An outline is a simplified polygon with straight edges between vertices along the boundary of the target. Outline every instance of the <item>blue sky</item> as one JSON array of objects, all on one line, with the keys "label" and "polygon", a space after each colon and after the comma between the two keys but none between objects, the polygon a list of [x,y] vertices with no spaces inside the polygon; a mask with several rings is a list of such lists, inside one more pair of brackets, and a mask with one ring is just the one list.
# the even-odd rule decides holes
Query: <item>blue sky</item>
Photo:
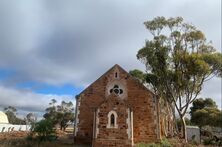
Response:
[{"label": "blue sky", "polygon": [[[207,39],[212,41],[216,49],[221,52],[221,0],[216,0],[212,1],[208,0],[171,0],[167,1],[163,0],[147,0],[133,1],[125,0],[121,1],[117,0],[106,0],[108,1],[96,0],[92,1],[86,0],[77,1],[69,0],[64,1],[60,0],[22,0],[18,1],[8,0],[0,0],[0,94],[0,110],[10,105],[15,106],[19,111],[21,117],[30,111],[41,115],[51,99],[54,98],[59,102],[63,100],[75,102],[74,97],[82,91],[87,86],[94,81],[111,67],[115,64],[119,64],[128,71],[135,68],[145,70],[144,66],[136,57],[137,51],[144,46],[145,41],[151,37],[143,24],[144,21],[150,20],[157,16],[173,17],[178,16],[182,16],[185,22],[192,23],[205,33]],[[221,107],[221,79],[217,78],[213,78],[212,80],[204,84],[203,90],[200,96],[205,97],[212,97]]]},{"label": "blue sky", "polygon": [[15,74],[15,72],[11,70],[7,69],[0,69],[0,80],[4,80],[8,78],[9,78]]},{"label": "blue sky", "polygon": [[76,87],[72,85],[68,84],[64,85],[59,85],[57,86],[40,83],[32,82],[22,82],[24,83],[19,83],[15,86],[19,89],[31,89],[33,92],[43,94],[52,94],[61,95],[65,94],[70,95],[74,95],[74,96],[80,93],[84,88],[85,87]]}]

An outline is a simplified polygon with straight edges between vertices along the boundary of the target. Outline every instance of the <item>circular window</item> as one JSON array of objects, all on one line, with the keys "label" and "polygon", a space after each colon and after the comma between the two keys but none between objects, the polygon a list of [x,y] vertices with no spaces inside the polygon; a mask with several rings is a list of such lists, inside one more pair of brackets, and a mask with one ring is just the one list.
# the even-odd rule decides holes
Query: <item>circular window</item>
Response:
[{"label": "circular window", "polygon": [[119,95],[123,94],[123,90],[117,85],[114,85],[112,89],[110,89],[110,93],[116,93],[114,94]]}]

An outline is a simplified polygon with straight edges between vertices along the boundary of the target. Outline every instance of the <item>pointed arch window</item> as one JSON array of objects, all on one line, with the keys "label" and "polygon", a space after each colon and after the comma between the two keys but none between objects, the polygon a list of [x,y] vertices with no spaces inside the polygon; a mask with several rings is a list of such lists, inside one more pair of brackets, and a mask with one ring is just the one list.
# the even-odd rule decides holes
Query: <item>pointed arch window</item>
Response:
[{"label": "pointed arch window", "polygon": [[116,112],[112,110],[112,112],[111,110],[108,114],[108,121],[107,128],[118,128],[117,121],[117,117],[118,117]]},{"label": "pointed arch window", "polygon": [[115,118],[114,114],[111,114],[110,118],[111,116],[110,121],[111,128],[112,127],[116,126],[115,125]]}]

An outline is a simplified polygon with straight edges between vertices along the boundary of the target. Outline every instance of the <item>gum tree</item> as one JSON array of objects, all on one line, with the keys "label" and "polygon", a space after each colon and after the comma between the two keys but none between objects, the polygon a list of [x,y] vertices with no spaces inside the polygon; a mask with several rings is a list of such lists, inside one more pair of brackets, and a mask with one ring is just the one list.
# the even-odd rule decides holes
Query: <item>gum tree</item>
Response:
[{"label": "gum tree", "polygon": [[171,18],[167,19],[163,17],[157,17],[152,20],[144,23],[148,31],[151,33],[152,37],[150,40],[146,40],[144,47],[139,50],[137,54],[137,58],[145,64],[146,68],[146,81],[151,85],[158,96],[166,102],[171,106],[176,109],[182,122],[182,130],[183,138],[186,139],[186,131],[185,114],[186,114],[190,104],[195,100],[200,93],[202,89],[203,83],[208,80],[215,76],[221,76],[222,66],[222,57],[221,53],[216,52],[216,49],[212,46],[211,42],[207,42],[206,38],[203,32],[199,30],[194,26],[188,23],[185,23],[181,17]]},{"label": "gum tree", "polygon": [[73,111],[74,111],[73,103],[71,101],[69,102],[62,101],[61,104],[58,105],[56,100],[54,99],[52,99],[50,103],[49,102],[50,107],[46,108],[46,112],[43,116],[45,119],[50,120],[53,124],[54,125],[59,124],[60,126],[60,130],[61,130],[65,131],[66,127],[67,127],[69,122],[73,122],[74,120],[74,115]]}]

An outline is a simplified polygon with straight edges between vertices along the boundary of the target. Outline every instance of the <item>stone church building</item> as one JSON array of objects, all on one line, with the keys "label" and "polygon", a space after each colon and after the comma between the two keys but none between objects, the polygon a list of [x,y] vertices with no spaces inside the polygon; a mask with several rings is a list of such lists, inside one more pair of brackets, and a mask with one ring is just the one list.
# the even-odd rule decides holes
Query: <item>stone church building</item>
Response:
[{"label": "stone church building", "polygon": [[93,83],[76,97],[76,110],[74,140],[77,143],[81,143],[88,144],[94,147],[105,147],[114,146],[129,147],[141,142],[149,143],[159,141],[164,136],[172,132],[172,118],[164,107],[160,103],[158,97],[151,91],[144,86],[140,81],[133,77],[131,75],[118,65],[114,65],[114,66]]}]

